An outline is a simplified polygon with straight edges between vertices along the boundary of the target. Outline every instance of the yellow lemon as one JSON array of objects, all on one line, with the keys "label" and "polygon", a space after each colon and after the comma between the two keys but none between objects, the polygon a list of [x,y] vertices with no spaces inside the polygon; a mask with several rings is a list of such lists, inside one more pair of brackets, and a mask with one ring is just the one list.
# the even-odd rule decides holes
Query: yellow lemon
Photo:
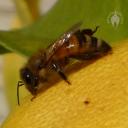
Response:
[{"label": "yellow lemon", "polygon": [[125,41],[113,47],[113,53],[104,57],[100,59],[95,62],[83,67],[77,66],[78,70],[71,73],[68,76],[72,84],[69,86],[62,80],[56,83],[55,85],[47,87],[32,101],[30,101],[31,95],[26,97],[25,99],[21,101],[21,105],[17,107],[15,111],[11,113],[9,117],[4,124],[2,128],[11,128],[9,127],[16,128],[127,128],[128,126],[128,41]]}]

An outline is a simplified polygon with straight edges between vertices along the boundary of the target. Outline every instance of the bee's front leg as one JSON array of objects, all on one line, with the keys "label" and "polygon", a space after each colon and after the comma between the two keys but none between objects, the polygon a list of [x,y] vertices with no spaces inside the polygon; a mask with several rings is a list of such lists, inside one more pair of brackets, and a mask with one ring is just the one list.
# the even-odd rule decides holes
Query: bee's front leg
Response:
[{"label": "bee's front leg", "polygon": [[65,79],[65,82],[68,82],[66,83],[71,84],[68,80],[66,75],[65,75],[63,71],[59,65],[60,64],[53,63],[52,65],[52,69],[54,69],[60,76],[64,81]]}]

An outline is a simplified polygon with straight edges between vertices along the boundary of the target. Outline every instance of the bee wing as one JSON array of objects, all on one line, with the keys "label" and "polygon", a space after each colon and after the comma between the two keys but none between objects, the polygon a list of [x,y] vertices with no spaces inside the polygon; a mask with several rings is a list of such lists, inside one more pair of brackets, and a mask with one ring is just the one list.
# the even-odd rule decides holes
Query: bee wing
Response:
[{"label": "bee wing", "polygon": [[69,29],[68,28],[68,32],[67,30],[61,37],[60,35],[60,38],[53,43],[53,44],[48,47],[47,54],[47,61],[49,62],[52,57],[53,55],[54,57],[54,53],[55,54],[57,50],[61,48],[66,41],[67,43],[67,41],[75,32],[79,30],[82,23],[83,22],[79,22],[75,24]]},{"label": "bee wing", "polygon": [[75,24],[69,29],[61,36],[60,37],[57,41],[57,42],[61,40],[64,42],[70,38],[77,30],[79,30],[82,23],[83,22],[79,22]]}]

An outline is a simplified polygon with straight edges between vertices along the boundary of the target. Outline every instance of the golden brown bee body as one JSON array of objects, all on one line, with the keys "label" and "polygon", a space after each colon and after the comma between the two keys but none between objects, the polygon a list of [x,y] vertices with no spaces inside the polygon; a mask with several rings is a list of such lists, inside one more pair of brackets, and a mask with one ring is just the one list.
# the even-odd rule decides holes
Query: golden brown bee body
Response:
[{"label": "golden brown bee body", "polygon": [[[32,93],[30,94],[36,95],[38,88],[39,83],[41,83],[47,79],[47,72],[51,70],[57,72],[63,80],[65,80],[69,85],[70,83],[64,73],[63,69],[68,63],[70,58],[74,58],[80,60],[88,60],[96,58],[94,57],[99,57],[104,55],[111,51],[111,47],[109,44],[102,40],[98,39],[92,35],[97,31],[98,26],[94,31],[90,29],[86,29],[80,30],[79,28],[81,24],[79,23],[77,24],[76,24],[68,31],[63,35],[56,41],[48,47],[45,51],[43,50],[41,50],[39,51],[30,58],[25,66],[21,69],[20,74],[21,78],[25,84],[26,88]],[[17,90],[18,102],[19,104],[19,86],[23,85],[23,83],[19,82],[18,85]],[[43,70],[43,75],[41,75],[41,73]]]}]

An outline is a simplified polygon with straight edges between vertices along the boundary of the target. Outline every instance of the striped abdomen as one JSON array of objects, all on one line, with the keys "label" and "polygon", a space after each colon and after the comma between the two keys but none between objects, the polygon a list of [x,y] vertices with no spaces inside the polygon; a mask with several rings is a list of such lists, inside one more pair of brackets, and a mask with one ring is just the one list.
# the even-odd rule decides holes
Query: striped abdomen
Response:
[{"label": "striped abdomen", "polygon": [[[55,55],[55,58],[59,59],[63,59],[65,57],[71,57],[78,58],[79,60],[79,55],[81,59],[86,59],[86,56],[87,58],[87,59],[94,57],[92,56],[96,56],[100,55],[101,56],[108,53],[110,50],[111,52],[111,46],[104,41],[96,38],[97,37],[90,36],[86,34],[84,34],[79,31],[77,32],[73,35],[71,37],[68,41],[64,43],[63,47],[60,48]],[[87,56],[89,56],[89,58],[88,58]]]}]

